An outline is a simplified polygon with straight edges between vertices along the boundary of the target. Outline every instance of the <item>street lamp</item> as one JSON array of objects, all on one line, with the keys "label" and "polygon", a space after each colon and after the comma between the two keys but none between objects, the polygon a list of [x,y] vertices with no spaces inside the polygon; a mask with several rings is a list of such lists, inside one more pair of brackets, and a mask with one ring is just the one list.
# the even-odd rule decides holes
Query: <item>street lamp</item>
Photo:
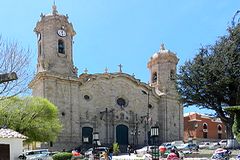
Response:
[{"label": "street lamp", "polygon": [[2,83],[12,81],[18,79],[17,74],[15,72],[11,72],[11,73],[0,74],[0,83]]},{"label": "street lamp", "polygon": [[152,160],[158,160],[159,158],[159,151],[157,145],[156,147],[156,143],[155,138],[159,136],[159,127],[158,126],[154,126],[152,127],[151,128],[150,133],[152,140],[153,138],[153,143],[154,147],[152,151]]}]

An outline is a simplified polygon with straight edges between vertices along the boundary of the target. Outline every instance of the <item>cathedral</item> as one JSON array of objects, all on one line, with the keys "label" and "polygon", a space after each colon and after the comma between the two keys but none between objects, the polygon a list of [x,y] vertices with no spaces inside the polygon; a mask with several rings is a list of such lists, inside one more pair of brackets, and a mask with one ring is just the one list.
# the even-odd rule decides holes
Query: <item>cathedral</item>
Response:
[{"label": "cathedral", "polygon": [[68,20],[68,16],[59,14],[55,5],[52,8],[52,13],[45,15],[41,14],[40,19],[37,23],[34,31],[37,36],[37,45],[38,49],[37,64],[37,72],[34,78],[29,85],[32,90],[32,95],[46,98],[58,107],[59,115],[63,128],[56,141],[48,143],[48,147],[53,150],[69,149],[86,144],[92,145],[96,138],[92,136],[98,134],[97,143],[104,146],[108,146],[116,142],[120,145],[126,145],[130,144],[140,146],[146,145],[152,143],[151,139],[150,128],[154,126],[159,128],[159,133],[156,139],[157,143],[183,139],[183,107],[179,101],[179,97],[176,88],[176,68],[178,61],[176,54],[166,49],[163,43],[158,52],[154,53],[150,58],[147,64],[150,74],[148,84],[141,81],[134,76],[127,73],[123,73],[120,64],[118,72],[110,73],[105,69],[105,73],[91,74],[86,70],[78,75],[78,71],[73,62],[73,38],[76,34],[72,24]]}]

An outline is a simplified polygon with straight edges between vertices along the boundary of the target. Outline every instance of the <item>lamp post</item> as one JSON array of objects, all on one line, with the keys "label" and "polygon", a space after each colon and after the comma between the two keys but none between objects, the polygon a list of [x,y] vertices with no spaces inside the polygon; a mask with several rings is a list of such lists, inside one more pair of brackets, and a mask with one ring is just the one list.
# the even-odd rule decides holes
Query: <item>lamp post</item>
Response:
[{"label": "lamp post", "polygon": [[[93,154],[95,155],[96,153],[96,148],[98,144],[99,138],[99,133],[97,132],[93,132]],[[94,157],[95,157],[95,156],[94,156]]]},{"label": "lamp post", "polygon": [[152,160],[158,160],[159,158],[159,151],[157,145],[156,147],[156,143],[155,138],[158,137],[159,133],[159,127],[158,126],[155,126],[151,127],[150,133],[151,137],[153,140],[153,144],[154,146],[152,152]]}]

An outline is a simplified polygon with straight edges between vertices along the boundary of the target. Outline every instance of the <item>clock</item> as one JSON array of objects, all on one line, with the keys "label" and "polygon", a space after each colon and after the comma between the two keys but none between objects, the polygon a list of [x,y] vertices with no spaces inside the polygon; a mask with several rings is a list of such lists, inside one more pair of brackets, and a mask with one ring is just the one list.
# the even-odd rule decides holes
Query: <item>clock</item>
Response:
[{"label": "clock", "polygon": [[65,30],[61,29],[60,28],[57,32],[59,36],[64,37],[67,35]]}]

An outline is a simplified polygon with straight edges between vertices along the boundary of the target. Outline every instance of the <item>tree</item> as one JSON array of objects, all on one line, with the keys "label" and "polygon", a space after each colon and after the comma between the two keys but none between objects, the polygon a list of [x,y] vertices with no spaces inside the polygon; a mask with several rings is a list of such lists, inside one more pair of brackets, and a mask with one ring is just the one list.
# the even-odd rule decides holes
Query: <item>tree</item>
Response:
[{"label": "tree", "polygon": [[21,48],[17,42],[12,42],[4,40],[3,40],[1,36],[0,37],[0,74],[2,74],[14,72],[17,74],[18,79],[13,81],[2,83],[0,83],[0,100],[14,96],[27,90],[27,85],[31,77],[29,63],[30,65],[30,51],[25,49]]},{"label": "tree", "polygon": [[200,48],[199,52],[194,59],[186,62],[180,68],[178,76],[178,90],[181,96],[184,106],[189,106],[194,105],[200,108],[206,108],[215,111],[216,115],[226,124],[227,129],[229,138],[233,137],[231,130],[234,121],[232,113],[229,115],[224,109],[225,107],[230,106],[235,106],[240,104],[240,25],[238,24],[237,26],[233,26],[228,28],[228,34],[222,37],[213,45],[208,46]]},{"label": "tree", "polygon": [[240,142],[240,116],[238,116],[240,113],[240,106],[234,106],[232,107],[231,107],[224,109],[230,113],[230,114],[234,114],[234,123],[232,129],[233,132],[238,142]]},{"label": "tree", "polygon": [[14,97],[0,101],[0,125],[10,128],[28,137],[28,142],[37,141],[44,142],[51,141],[55,141],[58,135],[61,130],[61,125],[60,121],[58,117],[58,110],[56,106],[55,106],[46,99],[38,97],[31,97],[21,98]]}]

